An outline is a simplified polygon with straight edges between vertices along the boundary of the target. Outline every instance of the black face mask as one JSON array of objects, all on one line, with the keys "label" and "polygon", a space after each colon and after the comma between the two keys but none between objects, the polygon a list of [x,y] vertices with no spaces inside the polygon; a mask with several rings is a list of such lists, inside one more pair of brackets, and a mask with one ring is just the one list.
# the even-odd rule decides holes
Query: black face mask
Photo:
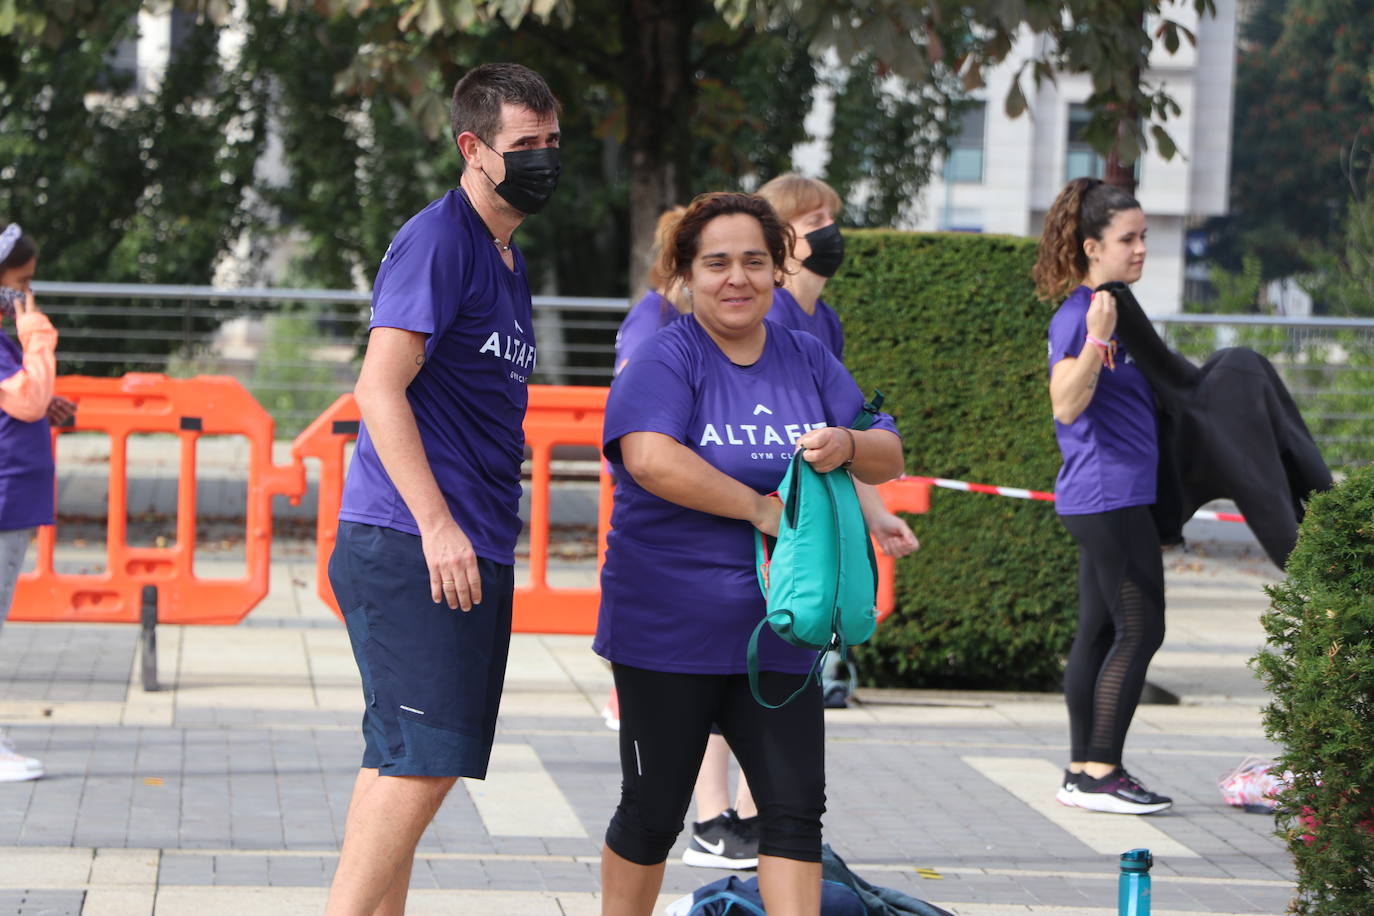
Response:
[{"label": "black face mask", "polygon": [[811,255],[801,262],[802,267],[822,277],[830,278],[835,275],[843,261],[845,248],[843,236],[835,223],[830,224],[806,234],[804,238],[811,247]]},{"label": "black face mask", "polygon": [[517,210],[526,214],[536,214],[543,209],[557,186],[561,168],[558,147],[546,147],[539,149],[509,151],[501,155],[505,164],[505,177],[499,184],[495,184],[495,192]]}]

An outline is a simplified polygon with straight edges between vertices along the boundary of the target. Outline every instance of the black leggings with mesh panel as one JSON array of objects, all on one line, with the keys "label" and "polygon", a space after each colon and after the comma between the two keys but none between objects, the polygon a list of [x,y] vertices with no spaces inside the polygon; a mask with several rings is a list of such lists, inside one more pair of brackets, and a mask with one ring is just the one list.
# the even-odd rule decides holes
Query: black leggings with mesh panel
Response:
[{"label": "black leggings with mesh panel", "polygon": [[1079,612],[1078,627],[1065,671],[1064,686],[1070,721],[1071,760],[1120,764],[1127,731],[1139,700],[1149,663],[1163,641],[1165,631],[1163,570],[1158,534],[1148,505],[1091,514],[1060,517],[1079,546]]}]

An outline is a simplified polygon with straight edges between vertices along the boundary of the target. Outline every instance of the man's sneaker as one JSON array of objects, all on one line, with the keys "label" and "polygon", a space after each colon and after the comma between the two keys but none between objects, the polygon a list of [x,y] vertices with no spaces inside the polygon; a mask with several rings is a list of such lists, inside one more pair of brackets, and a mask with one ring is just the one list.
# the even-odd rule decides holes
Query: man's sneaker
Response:
[{"label": "man's sneaker", "polygon": [[683,863],[689,866],[744,870],[757,868],[758,862],[758,817],[740,819],[733,809],[727,809],[723,814],[704,822],[694,822],[690,844],[683,854]]},{"label": "man's sneaker", "polygon": [[0,730],[0,782],[13,782],[31,780],[42,777],[45,771],[41,762],[36,759],[24,756],[18,753],[5,733]]},{"label": "man's sneaker", "polygon": [[1056,800],[1061,804],[1071,807],[1080,807],[1077,800],[1078,786],[1081,774],[1074,774],[1066,768],[1061,786],[1056,795]]},{"label": "man's sneaker", "polygon": [[1076,806],[1094,811],[1127,814],[1152,814],[1172,806],[1172,799],[1148,791],[1123,769],[1119,767],[1101,779],[1094,779],[1083,773],[1079,778],[1077,788],[1072,797]]}]

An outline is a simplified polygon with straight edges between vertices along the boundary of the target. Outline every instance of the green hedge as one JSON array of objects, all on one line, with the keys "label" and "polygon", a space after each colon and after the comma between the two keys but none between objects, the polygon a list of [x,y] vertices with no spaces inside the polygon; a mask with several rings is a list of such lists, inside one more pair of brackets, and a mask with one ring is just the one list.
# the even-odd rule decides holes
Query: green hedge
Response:
[{"label": "green hedge", "polygon": [[[927,234],[871,230],[846,232],[847,257],[841,273],[827,286],[826,297],[842,318],[846,337],[846,363],[864,389],[881,388],[903,434],[908,473],[1052,491],[1059,465],[1047,389],[1046,330],[1054,308],[1036,299],[1030,280],[1035,240],[981,235]],[[897,564],[896,611],[858,652],[865,681],[882,686],[938,686],[1007,689],[1045,689],[1057,686],[1073,631],[1076,611],[1076,550],[1049,504],[935,489],[930,513],[910,519],[923,549]]]},{"label": "green hedge", "polygon": [[1286,581],[1268,590],[1273,604],[1264,620],[1269,648],[1253,662],[1274,698],[1265,711],[1266,732],[1284,748],[1275,768],[1292,773],[1291,785],[1280,794],[1277,826],[1295,860],[1298,892],[1289,911],[1308,916],[1338,916],[1374,912],[1374,708],[1374,466],[1365,465],[1330,492],[1313,496],[1288,563]]}]

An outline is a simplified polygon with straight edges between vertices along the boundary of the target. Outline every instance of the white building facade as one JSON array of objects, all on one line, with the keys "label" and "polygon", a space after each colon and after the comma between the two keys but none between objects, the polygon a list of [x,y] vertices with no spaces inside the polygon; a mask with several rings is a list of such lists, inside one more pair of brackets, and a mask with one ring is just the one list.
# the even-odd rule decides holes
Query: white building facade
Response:
[{"label": "white building facade", "polygon": [[[965,118],[961,135],[934,179],[910,208],[906,228],[930,231],[966,231],[1038,237],[1046,212],[1065,183],[1076,176],[1102,176],[1103,159],[1078,137],[1089,116],[1084,103],[1092,91],[1087,75],[1063,74],[1038,89],[1024,81],[1029,110],[1016,118],[1006,116],[1003,103],[1012,75],[1037,46],[1029,36],[1019,42],[1006,62],[984,74],[988,85]],[[1216,0],[1216,17],[1198,17],[1189,5],[1170,6],[1170,17],[1196,34],[1196,46],[1184,40],[1174,56],[1157,44],[1143,79],[1153,85],[1162,84],[1183,111],[1164,125],[1180,151],[1167,162],[1152,148],[1137,164],[1137,195],[1147,216],[1149,255],[1136,294],[1149,314],[1181,312],[1184,299],[1186,231],[1206,218],[1227,213],[1237,30],[1237,0]],[[821,174],[821,144],[810,143],[796,149],[797,167],[809,174]],[[807,124],[813,135],[829,133],[830,99],[820,99]]]}]

